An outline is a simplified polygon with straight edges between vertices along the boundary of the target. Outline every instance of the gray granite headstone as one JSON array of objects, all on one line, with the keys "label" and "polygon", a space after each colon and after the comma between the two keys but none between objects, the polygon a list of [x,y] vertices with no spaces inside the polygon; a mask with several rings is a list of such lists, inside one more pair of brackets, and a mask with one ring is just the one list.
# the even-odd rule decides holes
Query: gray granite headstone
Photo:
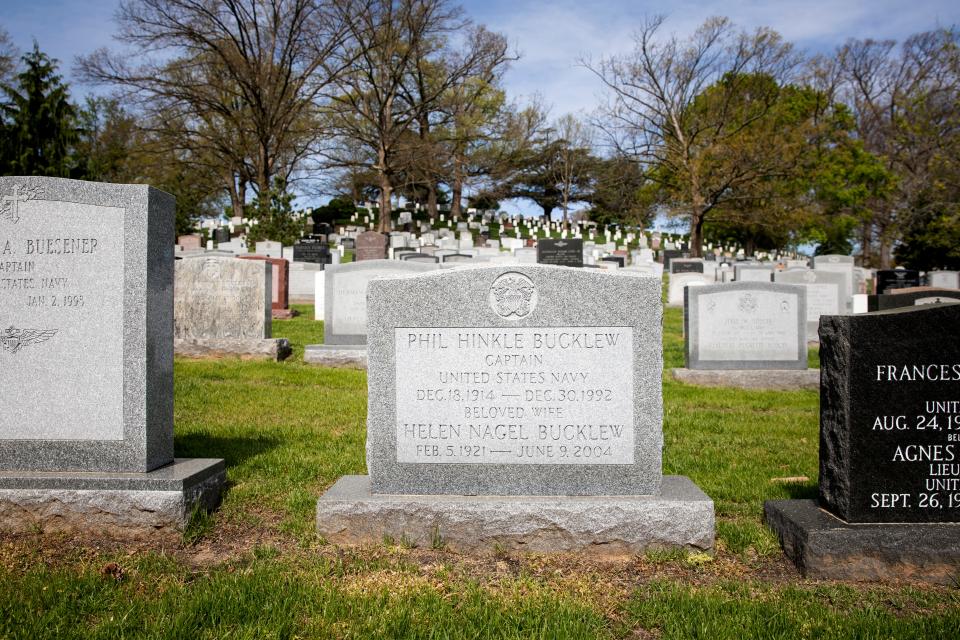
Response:
[{"label": "gray granite headstone", "polygon": [[807,336],[809,340],[816,340],[820,317],[824,315],[845,315],[851,295],[849,291],[849,279],[846,274],[833,271],[825,271],[801,269],[778,272],[773,275],[776,283],[803,285],[807,290],[806,302]]},{"label": "gray granite headstone", "polygon": [[0,311],[0,379],[4,411],[0,412],[0,530],[18,532],[66,532],[96,539],[135,539],[179,543],[193,512],[216,507],[225,477],[224,461],[219,459],[173,459],[173,393],[174,199],[145,185],[117,185],[38,177],[0,178]]},{"label": "gray granite headstone", "polygon": [[279,242],[266,240],[266,241],[257,242],[255,246],[255,253],[259,255],[274,258],[284,258],[283,253],[283,245]]},{"label": "gray granite headstone", "polygon": [[927,274],[929,286],[939,288],[960,289],[960,272],[956,271],[934,271]]},{"label": "gray granite headstone", "polygon": [[540,265],[515,265],[447,271],[410,278],[376,279],[369,284],[368,465],[373,493],[492,495],[637,495],[658,493],[661,481],[662,409],[660,388],[662,367],[660,283],[650,279]]},{"label": "gray granite headstone", "polygon": [[687,287],[692,286],[700,286],[712,283],[704,273],[690,272],[671,273],[668,282],[668,295],[667,304],[671,306],[680,306],[684,304],[684,292]]},{"label": "gray granite headstone", "polygon": [[819,271],[829,271],[844,274],[849,280],[850,295],[856,292],[854,288],[855,282],[854,271],[856,267],[854,258],[850,256],[835,254],[827,254],[812,257],[812,264],[813,268]]},{"label": "gray granite headstone", "polygon": [[408,275],[438,270],[439,266],[435,261],[431,264],[409,261],[383,260],[365,260],[367,261],[328,266],[324,280],[324,343],[330,345],[362,345],[367,343],[367,293],[369,284],[374,278]]},{"label": "gray granite headstone", "polygon": [[0,344],[0,382],[7,410],[0,412],[0,469],[10,470],[146,472],[173,461],[173,256],[174,250],[173,197],[145,186],[104,184],[48,178],[0,178]]},{"label": "gray granite headstone", "polygon": [[806,289],[799,285],[747,282],[688,287],[685,291],[684,331],[686,343],[687,369],[805,369],[807,365],[806,314]]},{"label": "gray granite headstone", "polygon": [[770,266],[756,265],[735,265],[735,279],[739,282],[772,282],[774,269]]}]

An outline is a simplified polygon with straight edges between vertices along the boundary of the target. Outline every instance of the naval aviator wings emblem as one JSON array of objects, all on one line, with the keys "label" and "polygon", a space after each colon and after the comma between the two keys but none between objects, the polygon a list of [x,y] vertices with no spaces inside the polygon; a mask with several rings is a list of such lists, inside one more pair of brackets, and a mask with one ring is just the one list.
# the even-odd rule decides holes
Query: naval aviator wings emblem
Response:
[{"label": "naval aviator wings emblem", "polygon": [[55,329],[38,330],[34,329],[18,329],[11,325],[10,327],[0,333],[0,342],[4,351],[8,351],[14,354],[21,350],[23,347],[44,342],[53,337],[59,331]]}]

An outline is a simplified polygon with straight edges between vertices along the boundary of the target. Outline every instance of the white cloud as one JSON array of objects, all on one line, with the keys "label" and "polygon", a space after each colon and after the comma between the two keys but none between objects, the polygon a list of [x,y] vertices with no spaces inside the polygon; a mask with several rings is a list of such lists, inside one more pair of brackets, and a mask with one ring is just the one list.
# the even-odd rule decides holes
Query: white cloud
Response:
[{"label": "white cloud", "polygon": [[474,19],[507,36],[520,50],[522,57],[507,74],[505,81],[510,95],[520,97],[539,92],[553,108],[553,115],[592,109],[598,104],[599,82],[589,71],[577,65],[577,60],[583,56],[601,57],[628,52],[633,46],[632,34],[646,16],[664,13],[668,16],[662,34],[683,37],[691,33],[709,16],[725,15],[741,28],[772,27],[803,50],[829,51],[850,37],[903,38],[911,33],[960,21],[960,8],[953,0],[915,0],[906,8],[901,0],[877,0],[873,2],[833,0],[778,0],[773,2],[760,0],[706,1],[683,0],[668,4],[648,0],[593,3],[568,1],[538,0],[531,2],[504,2],[467,2],[467,11]]}]

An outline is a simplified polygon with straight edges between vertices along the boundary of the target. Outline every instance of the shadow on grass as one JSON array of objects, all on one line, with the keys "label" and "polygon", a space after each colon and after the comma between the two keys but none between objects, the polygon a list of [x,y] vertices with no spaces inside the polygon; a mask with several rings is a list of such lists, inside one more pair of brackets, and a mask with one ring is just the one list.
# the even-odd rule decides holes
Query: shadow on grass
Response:
[{"label": "shadow on grass", "polygon": [[795,483],[785,484],[784,488],[790,499],[811,499],[816,501],[818,498],[818,485],[814,485]]},{"label": "shadow on grass", "polygon": [[280,442],[278,438],[261,436],[255,437],[217,436],[204,433],[192,433],[175,436],[175,451],[177,457],[210,458],[223,458],[228,466],[237,466],[278,446]]}]

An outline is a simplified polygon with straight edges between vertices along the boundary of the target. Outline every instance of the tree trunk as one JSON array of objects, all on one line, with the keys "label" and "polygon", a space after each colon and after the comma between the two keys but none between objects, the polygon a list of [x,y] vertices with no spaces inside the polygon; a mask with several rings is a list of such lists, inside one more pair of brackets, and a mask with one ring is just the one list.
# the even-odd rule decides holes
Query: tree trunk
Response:
[{"label": "tree trunk", "polygon": [[873,266],[872,244],[871,240],[872,232],[872,225],[869,223],[864,223],[861,229],[860,237],[861,251],[861,267],[868,268]]},{"label": "tree trunk", "polygon": [[259,193],[265,194],[270,190],[271,186],[270,181],[271,175],[269,163],[269,155],[267,145],[261,142],[258,148],[258,154],[259,160],[257,168],[257,176]]},{"label": "tree trunk", "polygon": [[428,186],[427,209],[429,219],[436,219],[438,216],[438,212],[437,191],[435,183],[431,182]]},{"label": "tree trunk", "polygon": [[549,224],[551,220],[551,216],[554,206],[542,203],[538,203],[544,211],[543,216],[545,224]]},{"label": "tree trunk", "polygon": [[392,185],[389,178],[385,172],[379,171],[380,199],[379,203],[380,207],[380,215],[377,230],[382,234],[390,231]]},{"label": "tree trunk", "polygon": [[462,213],[462,207],[463,177],[460,168],[459,160],[454,167],[451,188],[451,201],[450,216],[452,220],[459,221]]},{"label": "tree trunk", "polygon": [[242,219],[244,215],[244,208],[245,186],[242,180],[238,176],[231,172],[229,176],[226,176],[226,189],[230,198],[232,214],[234,216],[238,216]]},{"label": "tree trunk", "polygon": [[698,258],[702,257],[703,231],[704,214],[701,208],[694,208],[691,218],[690,233],[690,258]]},{"label": "tree trunk", "polygon": [[699,174],[695,163],[690,169],[691,218],[690,233],[690,257],[695,258],[702,258],[703,236],[702,228],[706,212],[705,202],[699,188]]},{"label": "tree trunk", "polygon": [[879,239],[879,269],[891,269],[893,265],[892,246],[892,242],[885,232],[881,232]]}]

